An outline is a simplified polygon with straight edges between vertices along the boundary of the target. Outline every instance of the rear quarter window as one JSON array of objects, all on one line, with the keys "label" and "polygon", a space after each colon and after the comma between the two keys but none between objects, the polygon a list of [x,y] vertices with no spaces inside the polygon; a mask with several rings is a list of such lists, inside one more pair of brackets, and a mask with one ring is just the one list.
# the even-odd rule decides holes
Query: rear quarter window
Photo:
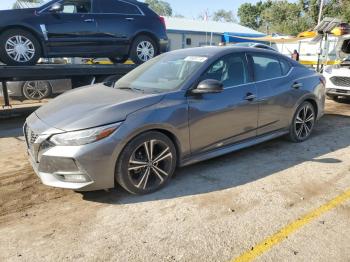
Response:
[{"label": "rear quarter window", "polygon": [[291,64],[289,62],[282,58],[280,58],[280,62],[283,76],[284,75],[287,75],[291,69]]},{"label": "rear quarter window", "polygon": [[100,13],[111,14],[115,14],[134,15],[140,15],[142,14],[140,10],[136,5],[122,1],[118,0],[98,0],[96,4],[97,4],[97,9],[98,9]]}]

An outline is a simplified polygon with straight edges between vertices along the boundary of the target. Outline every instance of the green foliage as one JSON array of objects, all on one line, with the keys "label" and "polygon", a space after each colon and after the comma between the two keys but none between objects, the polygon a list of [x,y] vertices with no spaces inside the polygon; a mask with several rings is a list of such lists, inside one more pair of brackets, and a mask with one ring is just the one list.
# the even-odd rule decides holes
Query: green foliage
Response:
[{"label": "green foliage", "polygon": [[145,0],[145,3],[149,4],[149,7],[159,15],[162,16],[172,16],[173,11],[169,3],[165,1],[159,0]]},{"label": "green foliage", "polygon": [[312,24],[311,18],[302,14],[303,12],[299,4],[294,3],[290,3],[285,0],[280,0],[282,1],[277,1],[273,3],[270,7],[264,10],[261,15],[263,22],[266,26],[267,24],[271,31],[286,34],[296,35],[297,34],[308,29]]},{"label": "green foliage", "polygon": [[240,19],[240,23],[245,26],[255,29],[259,29],[264,23],[264,22],[261,16],[265,9],[266,9],[272,6],[273,2],[270,0],[263,2],[261,0],[255,4],[246,3],[241,5],[238,10],[238,15]]},{"label": "green foliage", "polygon": [[13,4],[13,8],[15,9],[18,8],[22,8],[27,6],[26,3],[41,3],[44,1],[40,0],[18,0]]},{"label": "green foliage", "polygon": [[[246,3],[241,5],[238,10],[238,14],[241,24],[257,30],[264,31],[268,28],[270,32],[277,32],[279,33],[295,35],[300,32],[313,28],[317,25],[320,6],[320,0],[300,0],[297,2],[289,2],[286,0],[277,0],[273,1],[269,0],[264,2],[260,1],[255,4]],[[335,17],[340,18],[345,22],[350,22],[350,0],[324,0],[323,17]]]},{"label": "green foliage", "polygon": [[221,9],[217,11],[213,14],[213,16],[212,20],[216,21],[225,22],[237,22],[237,21],[232,11],[227,11],[223,9]]}]

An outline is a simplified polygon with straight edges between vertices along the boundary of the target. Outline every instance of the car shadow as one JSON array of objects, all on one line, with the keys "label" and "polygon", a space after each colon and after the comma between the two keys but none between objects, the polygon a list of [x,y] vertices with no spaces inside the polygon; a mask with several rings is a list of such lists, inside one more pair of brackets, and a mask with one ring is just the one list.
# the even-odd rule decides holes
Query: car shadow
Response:
[{"label": "car shadow", "polygon": [[109,191],[86,192],[82,194],[84,200],[95,202],[121,205],[128,204],[168,199],[208,193],[232,188],[259,180],[294,166],[308,161],[334,165],[341,162],[341,160],[327,157],[321,157],[327,154],[349,146],[350,142],[346,135],[342,136],[334,135],[342,128],[350,127],[350,116],[332,114],[328,114],[318,123],[312,136],[309,140],[303,143],[292,143],[283,138],[279,138],[262,144],[190,166],[178,169],[169,184],[161,190],[152,194],[139,196],[132,195],[128,193],[120,187]]}]

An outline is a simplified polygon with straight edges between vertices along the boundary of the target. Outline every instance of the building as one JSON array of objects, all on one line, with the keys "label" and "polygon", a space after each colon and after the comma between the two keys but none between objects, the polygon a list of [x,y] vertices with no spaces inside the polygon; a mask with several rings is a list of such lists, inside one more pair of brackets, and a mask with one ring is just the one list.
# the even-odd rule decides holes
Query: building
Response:
[{"label": "building", "polygon": [[185,48],[197,47],[211,45],[217,45],[222,42],[241,42],[247,41],[238,37],[259,37],[264,36],[264,34],[244,26],[234,23],[219,22],[211,21],[195,20],[182,18],[166,17],[167,32],[169,39],[169,49],[173,50]]}]

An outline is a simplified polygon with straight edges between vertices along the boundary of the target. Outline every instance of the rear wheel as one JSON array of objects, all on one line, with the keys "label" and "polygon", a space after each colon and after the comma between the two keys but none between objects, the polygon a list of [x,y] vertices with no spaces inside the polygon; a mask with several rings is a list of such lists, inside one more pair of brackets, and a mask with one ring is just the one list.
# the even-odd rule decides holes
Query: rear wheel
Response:
[{"label": "rear wheel", "polygon": [[315,123],[316,119],[316,115],[314,107],[310,102],[305,101],[305,102],[300,105],[296,111],[295,115],[294,115],[292,123],[290,127],[289,136],[290,140],[294,142],[302,142],[308,139],[310,136],[313,130]]},{"label": "rear wheel", "polygon": [[147,36],[143,35],[136,37],[131,47],[130,56],[132,60],[135,64],[141,64],[155,57],[158,53],[158,49],[156,44],[153,39]]},{"label": "rear wheel", "polygon": [[0,37],[0,60],[6,64],[15,66],[26,65],[35,65],[38,61],[41,55],[41,50],[40,45],[38,41],[33,34],[21,29],[13,29],[4,32]]},{"label": "rear wheel", "polygon": [[125,148],[121,154],[117,164],[116,177],[117,182],[126,190],[134,194],[145,194],[153,192],[165,186],[172,176],[175,170],[177,161],[176,156],[176,150],[174,145],[170,139],[162,133],[156,132],[148,132],[133,139]]},{"label": "rear wheel", "polygon": [[52,93],[52,90],[49,82],[47,81],[26,81],[23,85],[22,90],[24,97],[30,100],[41,100],[50,97]]}]

